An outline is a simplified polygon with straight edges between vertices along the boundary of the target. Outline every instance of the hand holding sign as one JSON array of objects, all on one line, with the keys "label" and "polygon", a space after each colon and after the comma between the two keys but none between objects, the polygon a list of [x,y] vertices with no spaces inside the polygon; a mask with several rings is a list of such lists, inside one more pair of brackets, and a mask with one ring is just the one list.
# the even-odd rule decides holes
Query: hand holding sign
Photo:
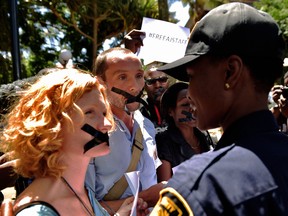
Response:
[{"label": "hand holding sign", "polygon": [[180,58],[184,56],[188,39],[190,33],[190,29],[180,26],[176,24],[164,21],[144,17],[142,23],[141,31],[146,32],[146,36],[143,42],[146,45],[142,47],[138,56],[144,60],[144,64],[146,65],[152,62],[156,61],[160,62],[169,63]]},{"label": "hand holding sign", "polygon": [[143,39],[145,38],[146,34],[144,31],[141,31],[139,30],[134,29],[128,33],[124,38],[125,48],[129,49],[134,53],[138,52],[141,46],[143,46]]}]

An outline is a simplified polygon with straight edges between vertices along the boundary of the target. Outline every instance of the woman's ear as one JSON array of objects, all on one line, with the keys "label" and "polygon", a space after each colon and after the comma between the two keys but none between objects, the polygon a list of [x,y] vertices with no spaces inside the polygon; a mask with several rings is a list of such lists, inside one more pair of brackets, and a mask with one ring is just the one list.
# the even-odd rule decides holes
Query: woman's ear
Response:
[{"label": "woman's ear", "polygon": [[232,55],[228,57],[227,62],[227,68],[225,82],[225,89],[229,89],[235,87],[236,84],[239,83],[239,79],[241,78],[243,66],[243,62],[241,58],[239,56],[235,55]]}]

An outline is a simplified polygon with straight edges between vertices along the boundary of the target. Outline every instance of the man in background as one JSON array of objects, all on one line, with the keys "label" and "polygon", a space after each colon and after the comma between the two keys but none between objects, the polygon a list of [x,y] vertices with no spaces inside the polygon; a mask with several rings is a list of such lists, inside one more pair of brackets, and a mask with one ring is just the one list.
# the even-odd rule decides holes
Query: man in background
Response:
[{"label": "man in background", "polygon": [[151,120],[154,125],[156,130],[156,134],[165,131],[167,128],[167,123],[164,121],[160,111],[160,101],[161,97],[165,90],[169,87],[170,83],[170,81],[168,77],[164,72],[160,71],[158,71],[156,66],[152,66],[144,72],[145,84],[144,88],[147,94],[146,98],[147,106],[142,106],[141,109],[141,113],[146,117]]}]

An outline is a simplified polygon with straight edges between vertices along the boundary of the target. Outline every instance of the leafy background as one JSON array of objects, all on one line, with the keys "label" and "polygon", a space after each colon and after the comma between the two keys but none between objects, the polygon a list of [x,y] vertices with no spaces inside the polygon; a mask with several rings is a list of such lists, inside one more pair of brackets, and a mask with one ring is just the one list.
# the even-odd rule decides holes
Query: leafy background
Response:
[{"label": "leafy background", "polygon": [[[73,58],[73,62],[77,64],[81,69],[91,70],[93,61],[96,57],[103,49],[103,42],[107,39],[111,39],[111,47],[118,46],[123,43],[123,36],[135,28],[140,30],[143,17],[149,17],[176,23],[175,13],[169,12],[169,8],[175,0],[69,0],[17,0],[17,16],[18,20],[21,63],[21,78],[29,77],[38,73],[41,69],[55,65],[61,49],[67,49],[72,50]],[[9,2],[13,0],[0,0],[0,84],[8,83],[14,81],[12,58],[11,25],[10,19],[11,15]],[[288,40],[288,0],[261,0],[259,1],[247,0],[243,1],[271,14],[277,22],[282,30],[286,41]],[[211,9],[221,4],[229,2],[224,0],[182,0],[183,7],[189,5],[190,20],[188,21],[186,26],[192,29],[195,22],[208,12]]]}]

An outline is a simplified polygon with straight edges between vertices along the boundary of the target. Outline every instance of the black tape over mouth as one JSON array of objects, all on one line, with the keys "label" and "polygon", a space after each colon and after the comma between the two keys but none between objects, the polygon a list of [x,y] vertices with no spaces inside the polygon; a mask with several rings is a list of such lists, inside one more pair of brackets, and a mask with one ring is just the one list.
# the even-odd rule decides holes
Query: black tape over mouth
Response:
[{"label": "black tape over mouth", "polygon": [[84,124],[81,129],[89,134],[94,137],[91,141],[87,142],[84,146],[84,154],[89,150],[94,147],[104,142],[106,142],[109,147],[109,138],[108,133],[103,133],[97,130],[93,127],[88,124]]},{"label": "black tape over mouth", "polygon": [[153,100],[156,101],[159,96],[163,96],[162,95],[165,91],[166,89],[161,86],[161,87],[158,88],[154,93],[154,95]]},{"label": "black tape over mouth", "polygon": [[111,91],[112,91],[125,97],[127,100],[126,99],[126,104],[132,103],[134,102],[138,102],[140,103],[147,108],[148,108],[148,105],[141,97],[143,93],[143,89],[137,96],[134,96],[130,94],[125,91],[122,90],[115,87],[112,87]]},{"label": "black tape over mouth", "polygon": [[192,115],[192,113],[187,111],[183,110],[184,111],[180,112],[186,116],[186,118],[181,118],[177,121],[182,122],[186,122],[194,120],[196,120]]}]

